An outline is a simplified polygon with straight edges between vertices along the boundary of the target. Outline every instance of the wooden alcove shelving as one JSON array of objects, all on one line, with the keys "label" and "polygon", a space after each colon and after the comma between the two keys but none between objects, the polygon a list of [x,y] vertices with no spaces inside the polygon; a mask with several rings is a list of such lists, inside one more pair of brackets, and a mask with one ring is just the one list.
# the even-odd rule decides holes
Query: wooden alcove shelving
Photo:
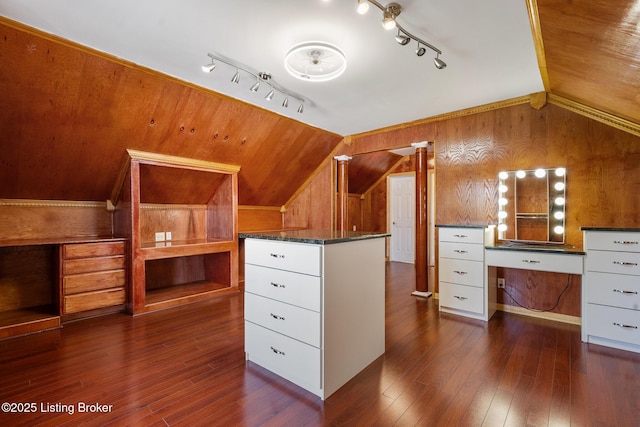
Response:
[{"label": "wooden alcove shelving", "polygon": [[[132,314],[139,314],[207,298],[220,293],[238,291],[237,187],[239,166],[237,166],[131,150],[126,150],[119,179],[114,189],[111,200],[115,207],[114,228],[116,235],[129,238],[131,243],[130,260],[130,288],[127,307]],[[171,233],[170,240],[157,239],[156,233]]]}]

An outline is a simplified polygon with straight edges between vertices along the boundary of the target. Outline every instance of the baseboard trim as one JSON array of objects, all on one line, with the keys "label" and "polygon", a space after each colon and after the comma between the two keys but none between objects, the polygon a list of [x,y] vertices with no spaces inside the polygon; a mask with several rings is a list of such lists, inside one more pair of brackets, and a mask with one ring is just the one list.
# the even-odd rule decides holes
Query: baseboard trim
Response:
[{"label": "baseboard trim", "polygon": [[505,312],[538,318],[548,320],[557,321],[561,322],[581,326],[581,317],[562,314],[549,312],[538,312],[527,310],[523,308],[502,304],[496,304],[496,309]]}]

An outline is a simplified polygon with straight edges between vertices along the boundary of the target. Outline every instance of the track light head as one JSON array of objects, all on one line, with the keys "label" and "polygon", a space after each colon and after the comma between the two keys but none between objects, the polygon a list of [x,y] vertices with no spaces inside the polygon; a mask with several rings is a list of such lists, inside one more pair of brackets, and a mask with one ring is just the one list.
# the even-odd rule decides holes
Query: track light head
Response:
[{"label": "track light head", "polygon": [[265,97],[265,98],[267,101],[271,101],[273,98],[274,94],[274,90],[272,88]]},{"label": "track light head", "polygon": [[239,71],[236,71],[236,72],[232,79],[231,78],[231,82],[238,84],[239,82]]},{"label": "track light head", "polygon": [[383,12],[383,16],[382,25],[385,30],[390,30],[396,27],[396,18],[400,15],[401,11],[401,6],[396,3],[391,3],[387,5]]},{"label": "track light head", "polygon": [[288,97],[285,97],[282,104],[283,107],[288,108]]},{"label": "track light head", "polygon": [[400,33],[400,30],[398,30],[398,33],[396,37],[395,35],[395,40],[401,45],[407,45],[410,41],[411,40],[410,37]]},{"label": "track light head", "polygon": [[261,82],[257,81],[250,87],[250,91],[255,92],[257,92],[260,86],[260,83]]},{"label": "track light head", "polygon": [[420,57],[424,55],[426,51],[426,49],[424,47],[420,46],[420,43],[418,43],[418,47],[416,51],[416,55]]},{"label": "track light head", "polygon": [[447,64],[442,60],[439,57],[439,53],[434,60],[434,65],[435,65],[437,69],[442,69],[446,68]]},{"label": "track light head", "polygon": [[369,8],[369,4],[367,0],[358,0],[357,3],[357,9],[356,9],[359,14],[365,14],[368,12]]},{"label": "track light head", "polygon": [[304,110],[303,105],[304,104],[300,104],[297,110],[298,113],[303,113]]},{"label": "track light head", "polygon": [[205,72],[211,72],[216,68],[216,64],[213,63],[213,60],[210,64],[206,64],[202,66],[202,71]]}]

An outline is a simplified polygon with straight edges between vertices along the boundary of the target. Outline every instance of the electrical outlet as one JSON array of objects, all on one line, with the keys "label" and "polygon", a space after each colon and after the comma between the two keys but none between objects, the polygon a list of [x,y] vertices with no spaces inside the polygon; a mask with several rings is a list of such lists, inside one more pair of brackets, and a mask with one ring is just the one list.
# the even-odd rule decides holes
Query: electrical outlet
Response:
[{"label": "electrical outlet", "polygon": [[497,288],[502,289],[506,288],[505,287],[505,279],[503,278],[498,278],[497,281]]}]

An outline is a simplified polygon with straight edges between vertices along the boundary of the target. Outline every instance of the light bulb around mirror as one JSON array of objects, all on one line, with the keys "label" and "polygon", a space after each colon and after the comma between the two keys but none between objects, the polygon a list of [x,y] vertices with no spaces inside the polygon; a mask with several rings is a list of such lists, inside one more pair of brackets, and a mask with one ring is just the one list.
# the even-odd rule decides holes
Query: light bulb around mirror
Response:
[{"label": "light bulb around mirror", "polygon": [[503,232],[505,232],[507,229],[507,225],[505,224],[499,224],[498,227],[498,231]]},{"label": "light bulb around mirror", "polygon": [[501,193],[506,193],[508,191],[508,187],[506,185],[502,184],[500,186],[499,184],[498,191]]},{"label": "light bulb around mirror", "polygon": [[543,169],[540,168],[535,170],[534,175],[538,178],[542,178],[546,176],[546,171]]},{"label": "light bulb around mirror", "polygon": [[507,218],[508,214],[506,211],[499,211],[498,216],[499,219],[503,219]]},{"label": "light bulb around mirror", "polygon": [[524,178],[526,176],[526,172],[524,170],[520,170],[516,172],[516,177],[520,179]]},{"label": "light bulb around mirror", "polygon": [[498,202],[500,206],[506,206],[508,204],[508,200],[506,198],[502,197],[500,198],[499,198]]},{"label": "light bulb around mirror", "polygon": [[555,204],[559,206],[561,206],[565,204],[565,200],[564,197],[557,197],[555,200]]},{"label": "light bulb around mirror", "polygon": [[566,170],[565,168],[558,168],[556,169],[555,170],[555,175],[559,177],[565,176]]},{"label": "light bulb around mirror", "polygon": [[499,172],[498,176],[500,180],[504,180],[508,179],[509,173],[505,171],[500,171],[502,172]]},{"label": "light bulb around mirror", "polygon": [[560,234],[564,233],[564,227],[558,225],[554,227],[554,231],[556,234]]},{"label": "light bulb around mirror", "polygon": [[557,182],[556,184],[555,182],[554,188],[556,191],[560,191],[564,190],[565,186],[566,185],[562,182]]},{"label": "light bulb around mirror", "polygon": [[564,219],[564,213],[560,211],[555,211],[553,215],[555,219],[560,220]]}]

